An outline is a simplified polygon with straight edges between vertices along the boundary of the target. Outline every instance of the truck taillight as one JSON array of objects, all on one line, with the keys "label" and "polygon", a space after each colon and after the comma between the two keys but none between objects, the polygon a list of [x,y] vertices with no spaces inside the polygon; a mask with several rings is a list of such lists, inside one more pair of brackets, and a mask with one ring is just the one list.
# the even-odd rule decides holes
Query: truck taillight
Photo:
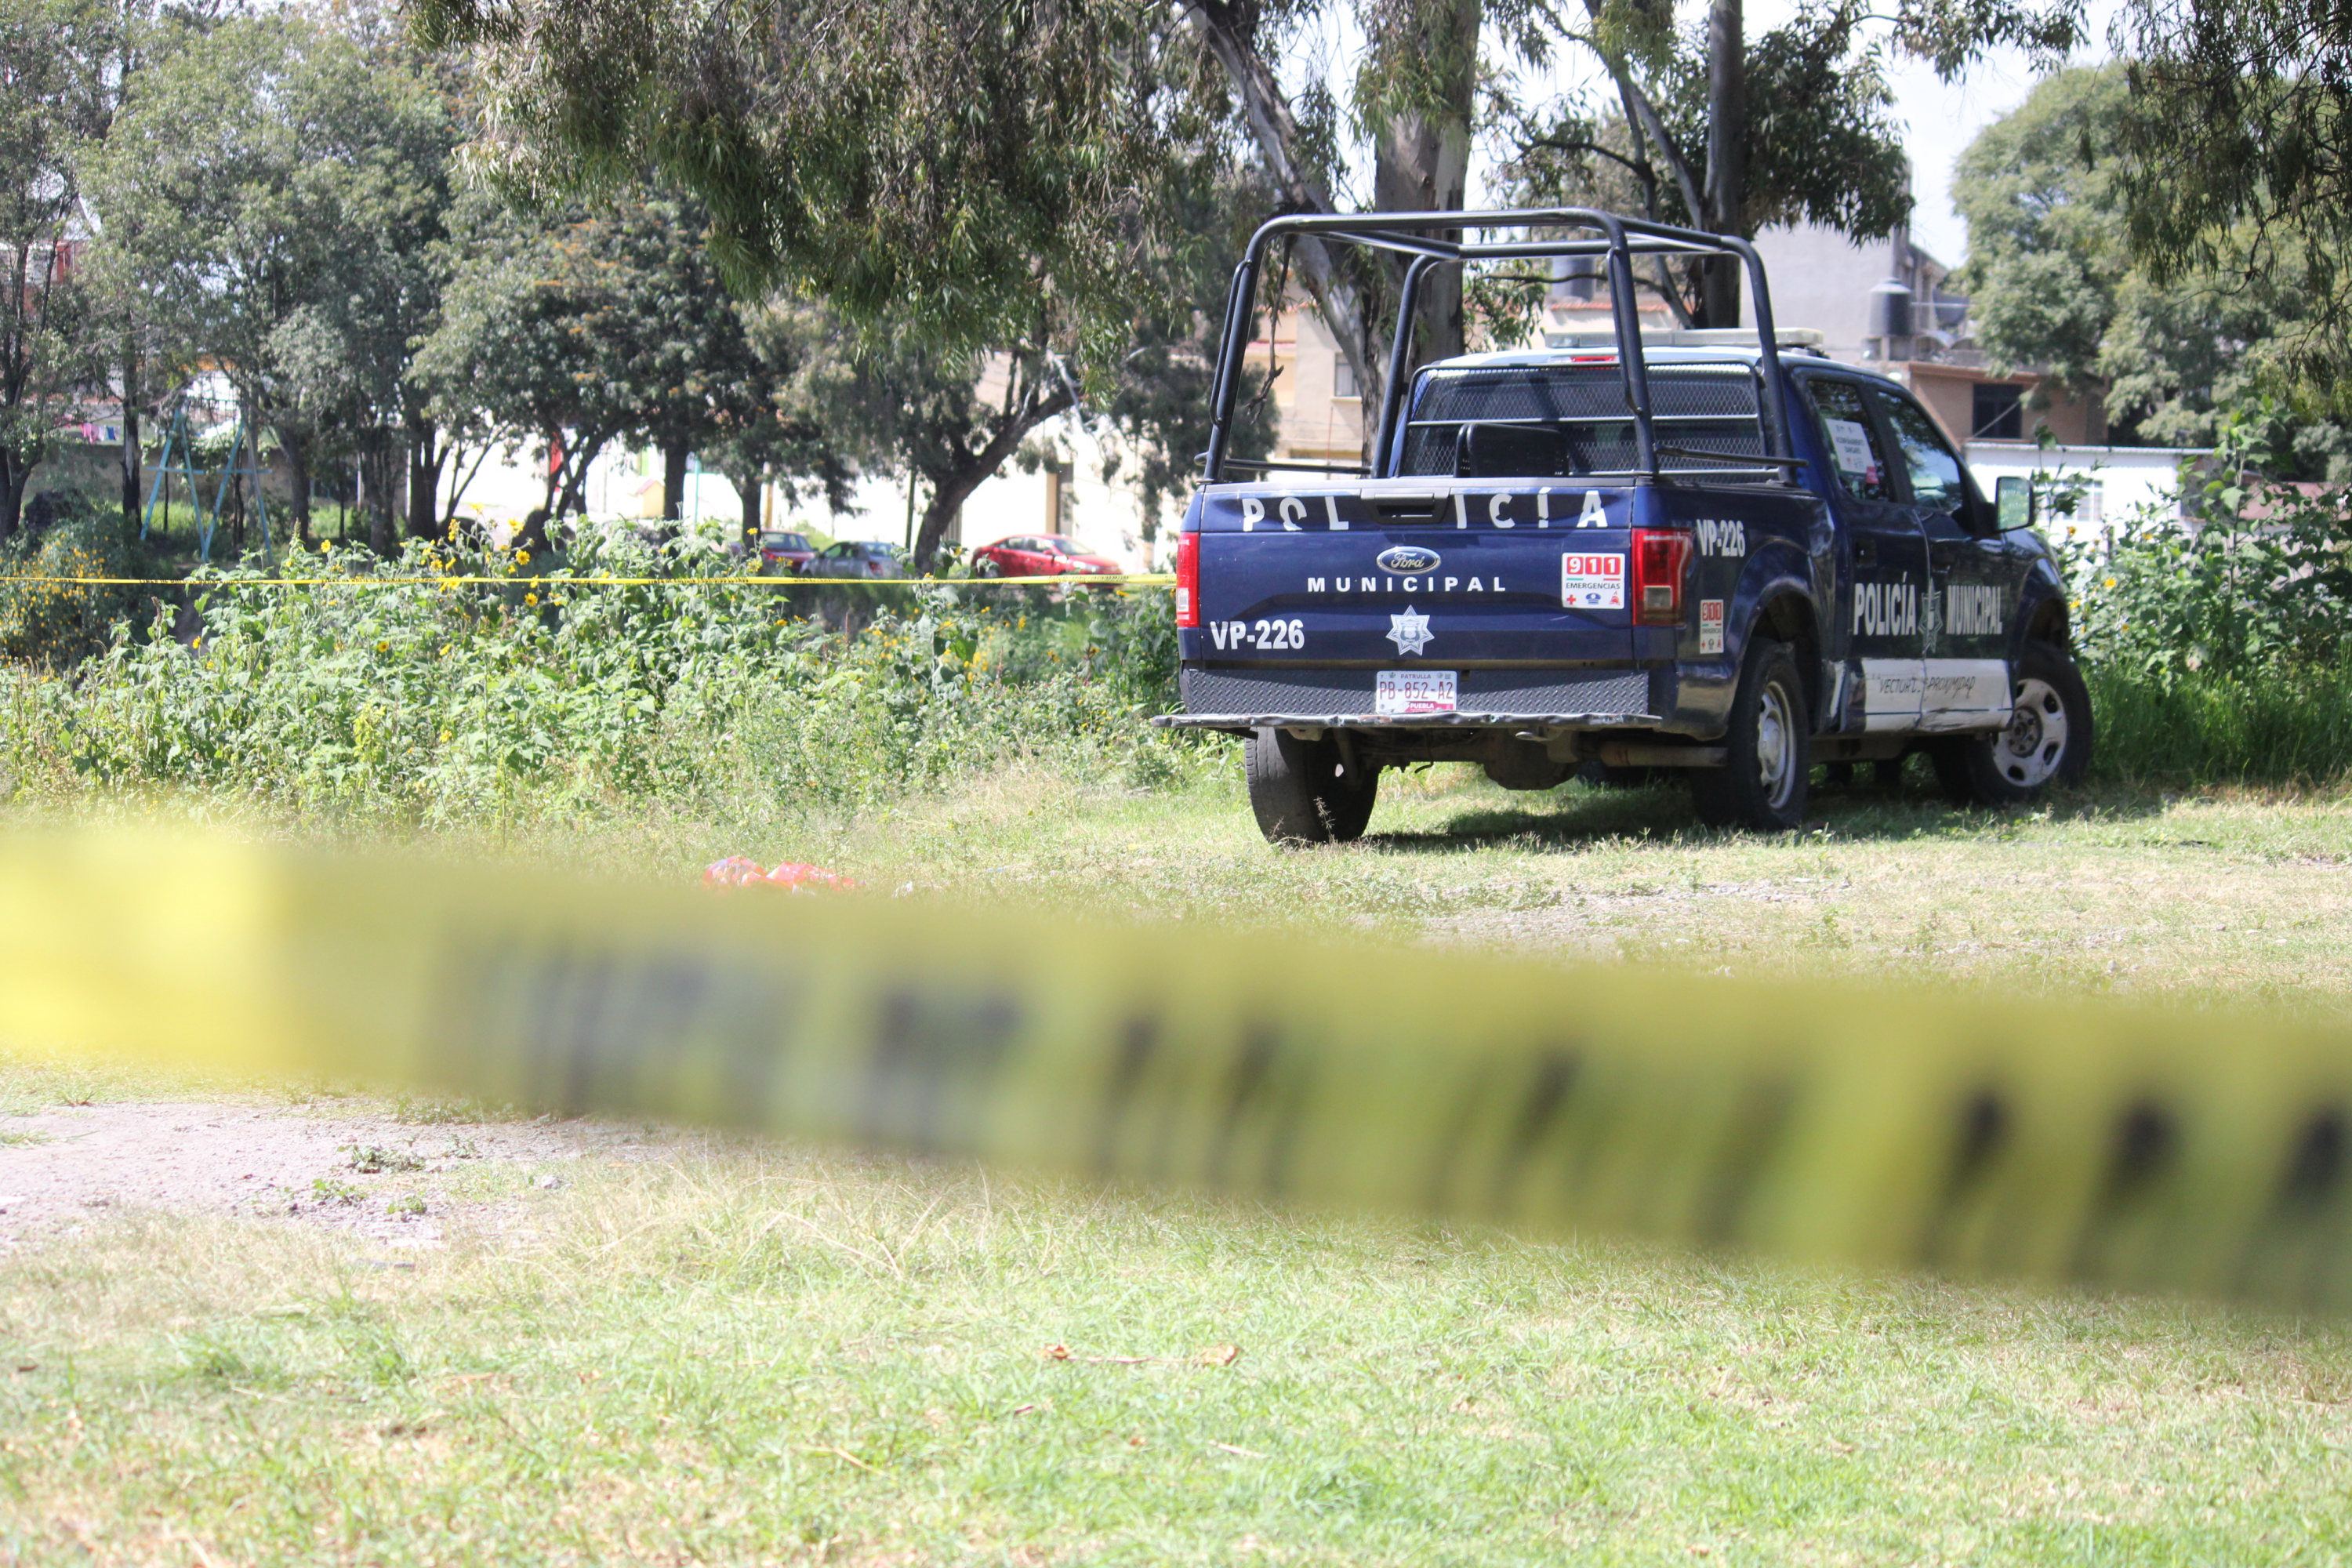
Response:
[{"label": "truck taillight", "polygon": [[1633,620],[1638,626],[1679,626],[1684,613],[1684,585],[1694,543],[1691,533],[1677,530],[1634,529],[1632,532]]},{"label": "truck taillight", "polygon": [[1199,562],[1199,535],[1195,531],[1180,532],[1177,547],[1175,596],[1175,623],[1180,628],[1197,628],[1200,625]]}]

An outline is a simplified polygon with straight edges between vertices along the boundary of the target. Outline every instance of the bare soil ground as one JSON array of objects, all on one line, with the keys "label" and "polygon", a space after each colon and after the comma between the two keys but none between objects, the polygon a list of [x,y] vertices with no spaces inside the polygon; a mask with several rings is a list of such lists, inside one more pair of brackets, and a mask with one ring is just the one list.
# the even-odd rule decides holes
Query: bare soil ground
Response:
[{"label": "bare soil ground", "polygon": [[78,1236],[97,1221],[145,1212],[237,1216],[339,1231],[394,1247],[437,1247],[454,1210],[496,1229],[516,1187],[568,1185],[567,1168],[584,1159],[627,1164],[658,1155],[673,1135],[639,1125],[551,1121],[417,1125],[385,1106],[173,1101],[63,1106],[6,1120],[0,1140],[0,1251]]}]

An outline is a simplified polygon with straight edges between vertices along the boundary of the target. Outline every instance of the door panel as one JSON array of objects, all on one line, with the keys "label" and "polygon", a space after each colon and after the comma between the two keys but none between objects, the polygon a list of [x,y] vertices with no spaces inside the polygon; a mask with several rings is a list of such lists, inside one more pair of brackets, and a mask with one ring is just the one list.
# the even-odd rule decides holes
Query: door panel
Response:
[{"label": "door panel", "polygon": [[1923,614],[1928,584],[1927,547],[1916,510],[1903,502],[1888,454],[1889,444],[1861,384],[1825,374],[1810,374],[1803,379],[1843,494],[1844,586],[1836,613],[1847,636],[1847,657],[1857,665],[1864,729],[1908,731],[1919,723],[1924,680]]},{"label": "door panel", "polygon": [[2016,600],[2014,561],[2000,536],[1981,531],[1984,510],[1966,468],[1927,414],[1907,397],[1882,391],[1875,395],[1897,451],[1906,495],[1926,539],[1931,584],[1923,626],[1924,668],[1922,728],[1935,730],[1981,728],[2006,720],[2011,709],[2006,630]]}]

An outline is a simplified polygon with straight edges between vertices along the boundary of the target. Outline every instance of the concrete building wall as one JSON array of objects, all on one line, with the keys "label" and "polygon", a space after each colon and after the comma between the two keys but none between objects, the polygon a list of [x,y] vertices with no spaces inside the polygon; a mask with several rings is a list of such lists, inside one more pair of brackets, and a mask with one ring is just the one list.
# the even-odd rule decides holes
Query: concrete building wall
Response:
[{"label": "concrete building wall", "polygon": [[2043,531],[2055,541],[2087,539],[2134,517],[2152,516],[2177,519],[2181,515],[2184,468],[2210,455],[2200,449],[2118,447],[2064,443],[2046,448],[2032,441],[1976,441],[1964,447],[1973,476],[1989,496],[2003,477],[2078,481],[2084,487],[2072,517],[2049,519]]}]

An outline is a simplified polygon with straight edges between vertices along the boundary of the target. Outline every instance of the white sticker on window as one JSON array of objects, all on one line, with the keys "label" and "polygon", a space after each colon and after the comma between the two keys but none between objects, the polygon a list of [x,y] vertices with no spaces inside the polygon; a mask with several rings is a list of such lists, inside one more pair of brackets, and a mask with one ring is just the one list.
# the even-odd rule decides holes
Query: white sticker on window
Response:
[{"label": "white sticker on window", "polygon": [[1836,464],[1843,473],[1863,476],[1871,473],[1876,466],[1864,426],[1858,422],[1824,417],[1823,423],[1832,443]]}]

